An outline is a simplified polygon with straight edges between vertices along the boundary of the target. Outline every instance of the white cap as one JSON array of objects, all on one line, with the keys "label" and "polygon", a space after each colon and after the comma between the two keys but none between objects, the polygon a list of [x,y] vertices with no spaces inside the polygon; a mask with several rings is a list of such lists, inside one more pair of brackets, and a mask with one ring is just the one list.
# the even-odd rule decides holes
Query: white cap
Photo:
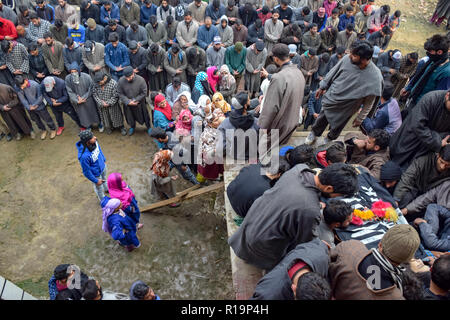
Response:
[{"label": "white cap", "polygon": [[400,60],[402,56],[401,52],[399,51],[395,52],[393,55],[393,59],[398,60]]},{"label": "white cap", "polygon": [[297,51],[297,46],[295,44],[292,44],[288,45],[289,50],[289,54],[295,54]]}]

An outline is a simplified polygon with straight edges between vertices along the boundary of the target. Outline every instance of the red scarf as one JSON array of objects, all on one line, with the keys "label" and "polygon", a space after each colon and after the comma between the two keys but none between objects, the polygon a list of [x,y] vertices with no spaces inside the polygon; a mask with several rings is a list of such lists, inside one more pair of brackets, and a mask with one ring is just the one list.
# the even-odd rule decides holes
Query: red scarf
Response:
[{"label": "red scarf", "polygon": [[160,108],[159,105],[160,102],[165,101],[165,99],[164,95],[160,94],[158,94],[155,98],[154,110],[157,111],[155,110],[162,112],[170,122],[172,119],[172,109],[169,103],[166,100],[166,105],[164,108]]}]

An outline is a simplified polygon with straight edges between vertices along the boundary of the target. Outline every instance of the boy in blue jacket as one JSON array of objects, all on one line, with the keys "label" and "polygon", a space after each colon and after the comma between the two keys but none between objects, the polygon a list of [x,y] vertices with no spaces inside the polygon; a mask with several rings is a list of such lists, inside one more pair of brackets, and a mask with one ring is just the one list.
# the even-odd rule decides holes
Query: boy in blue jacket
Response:
[{"label": "boy in blue jacket", "polygon": [[102,151],[97,141],[97,139],[90,130],[85,130],[79,133],[80,140],[76,144],[78,151],[78,157],[84,176],[92,182],[94,187],[94,190],[100,202],[104,197],[106,191],[108,193],[106,175],[106,160]]}]

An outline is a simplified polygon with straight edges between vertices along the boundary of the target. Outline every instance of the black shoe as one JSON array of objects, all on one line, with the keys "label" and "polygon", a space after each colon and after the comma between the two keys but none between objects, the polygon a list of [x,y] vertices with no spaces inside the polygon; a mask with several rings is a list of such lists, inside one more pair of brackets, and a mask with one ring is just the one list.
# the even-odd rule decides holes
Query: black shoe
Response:
[{"label": "black shoe", "polygon": [[0,142],[6,135],[4,133],[1,133],[0,136]]},{"label": "black shoe", "polygon": [[13,138],[11,134],[9,132],[6,137],[6,141],[10,142]]}]

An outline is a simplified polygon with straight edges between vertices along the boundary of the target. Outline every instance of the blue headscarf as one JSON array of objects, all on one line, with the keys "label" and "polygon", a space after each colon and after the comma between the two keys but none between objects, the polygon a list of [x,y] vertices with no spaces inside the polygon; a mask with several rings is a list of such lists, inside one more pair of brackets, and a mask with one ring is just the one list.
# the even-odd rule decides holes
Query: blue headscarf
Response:
[{"label": "blue headscarf", "polygon": [[200,92],[200,96],[201,95],[205,94],[203,86],[201,82],[202,81],[204,81],[208,79],[207,73],[202,71],[197,74],[194,87]]}]

